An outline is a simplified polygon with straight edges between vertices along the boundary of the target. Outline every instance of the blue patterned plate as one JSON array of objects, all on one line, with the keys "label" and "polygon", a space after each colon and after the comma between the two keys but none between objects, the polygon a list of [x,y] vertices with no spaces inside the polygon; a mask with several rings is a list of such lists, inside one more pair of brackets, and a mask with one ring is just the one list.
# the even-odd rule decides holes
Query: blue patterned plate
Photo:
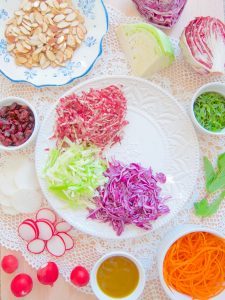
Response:
[{"label": "blue patterned plate", "polygon": [[67,84],[78,78],[86,75],[92,68],[97,59],[102,54],[102,40],[108,28],[108,17],[106,9],[102,0],[73,0],[74,3],[85,17],[85,25],[87,29],[87,33],[86,38],[79,49],[75,51],[72,59],[67,63],[65,67],[59,67],[55,68],[49,67],[43,70],[37,67],[32,69],[28,69],[24,67],[16,65],[12,56],[8,53],[6,40],[4,34],[6,21],[13,16],[14,11],[18,8],[21,0],[0,0],[0,72],[14,82],[28,82],[37,87],[55,86],[59,86]]}]

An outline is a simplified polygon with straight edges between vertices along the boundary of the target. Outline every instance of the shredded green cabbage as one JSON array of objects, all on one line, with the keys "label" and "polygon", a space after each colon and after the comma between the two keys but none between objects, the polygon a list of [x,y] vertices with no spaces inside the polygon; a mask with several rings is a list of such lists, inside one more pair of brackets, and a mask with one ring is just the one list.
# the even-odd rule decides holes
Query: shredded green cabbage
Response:
[{"label": "shredded green cabbage", "polygon": [[107,180],[103,174],[107,167],[107,163],[100,158],[100,150],[95,147],[86,147],[83,145],[76,144],[66,141],[70,144],[68,148],[52,149],[49,154],[48,160],[44,169],[44,176],[47,181],[49,190],[55,194],[58,197],[66,202],[72,208],[84,207],[94,196],[96,188],[104,184]]}]

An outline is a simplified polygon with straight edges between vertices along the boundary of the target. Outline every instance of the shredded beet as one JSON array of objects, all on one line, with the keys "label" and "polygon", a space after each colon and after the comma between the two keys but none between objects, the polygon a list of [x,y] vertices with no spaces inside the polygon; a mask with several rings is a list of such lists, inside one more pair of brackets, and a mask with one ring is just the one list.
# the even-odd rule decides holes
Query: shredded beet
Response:
[{"label": "shredded beet", "polygon": [[108,182],[103,186],[98,188],[99,195],[93,198],[97,209],[89,209],[89,214],[88,218],[96,219],[105,223],[110,223],[118,235],[121,235],[124,230],[125,224],[133,224],[146,230],[151,229],[151,222],[155,220],[159,217],[169,212],[169,208],[164,203],[169,197],[161,197],[161,189],[158,185],[158,183],[164,184],[166,181],[166,176],[162,173],[155,174],[154,176],[151,168],[147,169],[136,163],[132,163],[127,166],[118,161],[109,162],[109,167],[104,174],[108,178]]},{"label": "shredded beet", "polygon": [[61,141],[66,137],[70,139],[73,142],[83,142],[88,145],[93,144],[103,149],[107,146],[111,146],[116,143],[121,141],[121,133],[124,126],[128,124],[125,118],[127,106],[127,102],[121,90],[116,86],[112,85],[100,90],[92,89],[88,92],[83,91],[81,95],[73,94],[64,98],[60,99],[60,103],[56,111],[57,115],[55,132],[54,137]]}]

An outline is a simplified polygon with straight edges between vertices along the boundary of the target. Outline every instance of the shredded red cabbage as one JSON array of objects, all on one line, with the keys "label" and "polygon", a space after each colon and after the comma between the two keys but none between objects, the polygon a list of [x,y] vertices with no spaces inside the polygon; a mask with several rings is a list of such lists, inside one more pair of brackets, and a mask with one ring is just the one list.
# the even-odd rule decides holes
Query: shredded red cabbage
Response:
[{"label": "shredded red cabbage", "polygon": [[140,13],[141,14],[146,17],[147,20],[152,23],[160,26],[166,28],[170,28],[174,26],[182,12],[187,0],[132,0],[135,2]]},{"label": "shredded red cabbage", "polygon": [[100,90],[92,89],[88,92],[83,91],[81,95],[73,94],[64,98],[60,99],[60,103],[56,110],[57,115],[56,122],[56,127],[54,137],[61,141],[66,137],[70,139],[73,142],[83,142],[88,145],[93,144],[103,149],[107,146],[111,146],[116,143],[121,141],[121,135],[123,127],[129,123],[125,119],[127,107],[127,101],[122,92],[117,86],[112,85]]},{"label": "shredded red cabbage", "polygon": [[96,219],[105,223],[110,223],[118,235],[121,235],[124,230],[125,224],[133,224],[146,230],[151,229],[151,222],[155,220],[162,215],[169,213],[169,208],[163,202],[170,197],[161,197],[161,189],[158,185],[158,183],[164,184],[166,181],[166,176],[162,173],[155,174],[154,176],[151,168],[147,169],[136,163],[132,163],[127,166],[118,161],[109,162],[109,167],[104,174],[108,178],[108,182],[103,186],[98,188],[99,195],[93,198],[97,209],[89,209],[89,214],[87,218]]}]

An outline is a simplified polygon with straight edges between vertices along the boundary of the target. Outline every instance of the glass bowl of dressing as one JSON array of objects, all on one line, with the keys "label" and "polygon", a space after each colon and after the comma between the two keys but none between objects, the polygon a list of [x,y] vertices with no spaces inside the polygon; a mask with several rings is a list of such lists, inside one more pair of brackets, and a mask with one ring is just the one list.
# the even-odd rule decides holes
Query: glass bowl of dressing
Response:
[{"label": "glass bowl of dressing", "polygon": [[145,273],[144,269],[142,265],[135,257],[128,253],[124,252],[112,252],[107,254],[97,261],[93,268],[91,272],[91,283],[92,289],[97,298],[101,300],[137,300],[143,292],[145,284]]}]

